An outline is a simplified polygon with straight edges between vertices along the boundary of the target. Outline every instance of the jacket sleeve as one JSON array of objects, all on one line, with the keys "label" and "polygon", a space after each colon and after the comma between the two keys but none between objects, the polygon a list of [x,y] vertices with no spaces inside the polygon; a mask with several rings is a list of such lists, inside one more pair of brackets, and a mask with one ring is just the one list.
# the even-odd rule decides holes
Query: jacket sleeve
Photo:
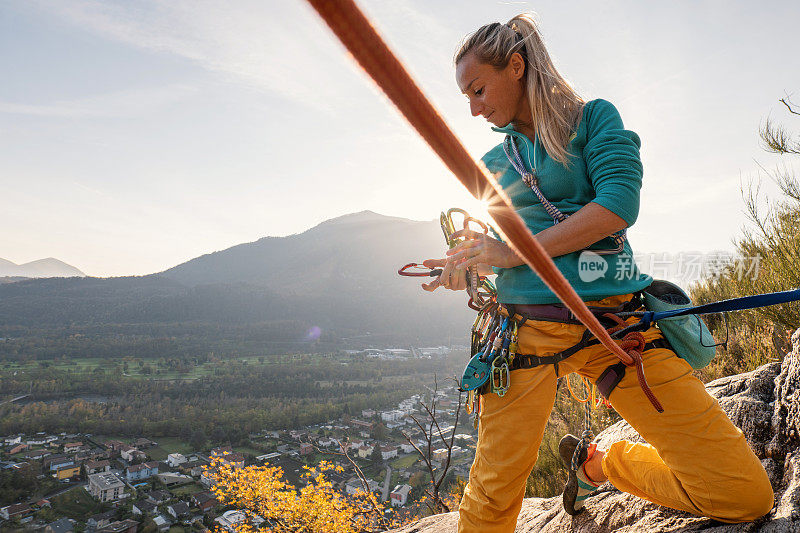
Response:
[{"label": "jacket sleeve", "polygon": [[641,145],[640,137],[634,132],[624,129],[623,123],[617,110],[611,103],[604,100],[598,100],[592,108],[587,119],[587,142],[583,151],[588,176],[596,194],[594,202],[604,207],[620,217],[631,227],[638,217],[643,171],[639,150]]}]

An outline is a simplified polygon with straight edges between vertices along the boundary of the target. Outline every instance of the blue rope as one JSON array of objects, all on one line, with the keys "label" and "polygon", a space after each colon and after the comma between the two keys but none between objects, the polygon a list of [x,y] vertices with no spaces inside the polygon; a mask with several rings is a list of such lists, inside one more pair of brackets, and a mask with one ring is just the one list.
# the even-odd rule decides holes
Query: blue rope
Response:
[{"label": "blue rope", "polygon": [[800,300],[800,289],[741,297],[702,305],[666,311],[655,312],[653,311],[620,313],[619,316],[631,316],[640,317],[639,322],[626,327],[612,334],[613,338],[623,338],[627,333],[635,331],[646,331],[655,322],[669,318],[690,315],[699,315],[743,310],[786,303]]},{"label": "blue rope", "polygon": [[786,291],[741,297],[692,307],[667,311],[655,312],[648,311],[643,314],[640,323],[649,326],[653,322],[667,318],[689,315],[699,315],[743,310],[780,304],[800,300],[800,288]]}]

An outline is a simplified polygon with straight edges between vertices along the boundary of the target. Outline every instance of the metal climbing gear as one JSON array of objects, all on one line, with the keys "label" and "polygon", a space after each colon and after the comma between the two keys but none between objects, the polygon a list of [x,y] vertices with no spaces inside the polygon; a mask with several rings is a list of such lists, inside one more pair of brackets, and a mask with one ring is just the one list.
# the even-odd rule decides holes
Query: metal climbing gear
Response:
[{"label": "metal climbing gear", "polygon": [[[459,208],[452,208],[440,214],[440,223],[448,248],[453,248],[468,239],[464,237],[453,237],[454,233],[460,229],[475,229],[476,225],[484,235],[488,234],[489,226],[480,220],[470,216],[468,212]],[[466,289],[469,296],[468,306],[477,311],[481,311],[488,305],[496,303],[496,288],[491,280],[483,276],[479,276],[476,267],[472,266],[467,269],[467,285]],[[398,269],[398,275],[410,277],[431,277],[440,276],[444,269],[439,268],[431,269],[419,263],[409,263]],[[458,225],[454,219],[454,215],[459,215],[463,218]]]},{"label": "metal climbing gear", "polygon": [[[458,237],[454,238],[453,234],[457,231],[455,222],[453,218],[455,214],[460,214],[463,218],[460,229],[474,229],[469,226],[473,224],[478,226],[484,235],[488,234],[489,228],[487,224],[475,218],[470,216],[468,212],[459,208],[452,208],[440,214],[440,225],[444,235],[447,245],[451,249],[468,239],[464,237]],[[491,298],[497,291],[481,291],[481,287],[486,288],[482,283],[489,280],[484,277],[478,276],[477,267],[472,266],[467,269],[467,292],[470,298],[468,306],[476,311],[480,311],[482,307],[488,303],[487,297]]]},{"label": "metal climbing gear", "polygon": [[442,271],[442,268],[431,269],[419,263],[409,263],[397,270],[398,275],[410,277],[433,277],[441,275]]},{"label": "metal climbing gear", "polygon": [[[527,170],[518,149],[515,141],[512,135],[506,135],[503,144],[503,148],[506,155],[513,168],[522,176],[522,180],[532,191],[537,197],[555,224],[562,222],[569,217],[559,210],[556,206],[549,202],[539,187],[537,174],[535,164],[530,162],[531,171]],[[624,229],[610,236],[616,244],[616,248],[610,249],[587,249],[599,255],[608,255],[621,253],[624,249],[624,244],[626,240],[626,230]],[[536,144],[535,142],[533,147],[534,153],[534,163],[536,158]]]},{"label": "metal climbing gear", "polygon": [[500,397],[504,396],[510,387],[510,373],[507,361],[499,357],[493,360],[491,366],[491,378],[490,382],[491,386],[491,392],[495,393]]}]

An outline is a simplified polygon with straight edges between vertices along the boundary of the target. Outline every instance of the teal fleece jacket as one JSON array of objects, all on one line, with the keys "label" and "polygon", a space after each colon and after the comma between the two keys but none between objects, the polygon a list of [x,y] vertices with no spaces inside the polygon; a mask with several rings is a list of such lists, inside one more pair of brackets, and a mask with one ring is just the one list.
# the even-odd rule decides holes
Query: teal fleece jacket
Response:
[{"label": "teal fleece jacket", "polygon": [[[492,130],[514,137],[526,169],[535,169],[541,191],[548,200],[568,217],[590,202],[595,202],[619,216],[630,226],[636,221],[639,211],[639,199],[643,170],[639,152],[641,141],[635,132],[626,130],[616,108],[608,101],[597,99],[585,103],[581,120],[568,145],[569,167],[550,158],[537,138],[532,141],[509,126]],[[652,282],[652,278],[641,273],[636,266],[630,244],[626,241],[622,253],[602,256],[578,251],[554,258],[555,263],[584,301],[597,300],[609,296],[629,293],[643,289]],[[501,142],[481,159],[509,196],[516,211],[534,234],[552,226],[553,221],[537,198],[508,160]],[[511,268],[496,268],[498,301],[513,304],[552,304],[560,301],[526,264]],[[612,249],[616,247],[612,238],[605,238],[588,249]]]}]

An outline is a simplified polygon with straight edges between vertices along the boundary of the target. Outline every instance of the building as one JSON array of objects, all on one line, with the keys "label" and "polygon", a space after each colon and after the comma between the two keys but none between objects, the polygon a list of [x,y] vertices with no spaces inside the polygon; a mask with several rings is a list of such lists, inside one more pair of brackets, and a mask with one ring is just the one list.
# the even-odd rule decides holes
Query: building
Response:
[{"label": "building", "polygon": [[66,443],[64,445],[64,452],[66,453],[70,453],[75,452],[79,450],[83,447],[83,443],[80,441],[76,442],[72,442]]},{"label": "building", "polygon": [[230,510],[225,512],[222,516],[216,518],[215,522],[219,524],[222,529],[232,532],[236,531],[238,524],[246,520],[246,516],[243,512],[235,510]]},{"label": "building", "polygon": [[75,521],[67,518],[62,518],[46,525],[44,529],[44,533],[71,533],[74,531],[74,527]]},{"label": "building", "polygon": [[188,515],[190,511],[189,505],[185,501],[181,501],[167,507],[167,512],[175,518],[178,519]]},{"label": "building", "polygon": [[219,504],[219,502],[214,496],[214,495],[207,491],[203,491],[195,494],[191,497],[193,504],[197,507],[203,512],[205,512]]},{"label": "building", "polygon": [[139,523],[131,519],[127,519],[123,521],[112,522],[105,526],[96,530],[96,533],[136,533]]},{"label": "building", "polygon": [[169,454],[166,461],[169,466],[174,468],[183,463],[185,463],[188,461],[186,457],[179,453],[173,453]]},{"label": "building", "polygon": [[313,446],[309,443],[301,443],[299,449],[300,456],[301,455],[307,455],[313,452]]},{"label": "building", "polygon": [[156,445],[158,444],[145,438],[138,438],[133,442],[133,446],[137,447],[139,449],[145,449]]},{"label": "building", "polygon": [[233,469],[239,469],[244,467],[245,459],[243,454],[239,453],[230,453],[223,456],[219,456],[223,463],[230,465]]},{"label": "building", "polygon": [[256,457],[256,461],[265,462],[275,459],[279,458],[282,454],[279,452],[274,452],[266,454]]},{"label": "building", "polygon": [[17,445],[12,448],[8,451],[9,455],[12,455],[23,452],[29,449],[30,445],[23,443],[17,443]]},{"label": "building", "polygon": [[396,422],[402,418],[407,414],[403,411],[397,410],[393,410],[389,411],[385,411],[381,413],[381,419],[386,422]]},{"label": "building", "polygon": [[438,449],[433,451],[432,454],[432,459],[436,461],[442,461],[446,460],[448,455],[448,451],[447,448],[440,448]]},{"label": "building", "polygon": [[[347,482],[345,486],[345,490],[348,495],[352,495],[364,491],[364,487],[362,481],[357,477],[351,477]],[[371,479],[368,479],[367,482],[369,489],[369,491],[373,492],[379,490],[380,486],[377,482]]]},{"label": "building", "polygon": [[187,462],[182,464],[178,467],[181,472],[185,473],[194,477],[199,477],[202,473],[204,469],[208,467],[209,463],[204,459],[199,458],[194,460],[190,460]]},{"label": "building", "polygon": [[81,465],[66,465],[58,468],[53,476],[60,481],[67,480],[72,478],[79,477],[81,472]]},{"label": "building", "polygon": [[16,519],[22,521],[30,516],[33,511],[28,503],[17,503],[1,508],[0,509],[0,517],[6,520],[12,520]]},{"label": "building", "polygon": [[125,486],[115,473],[108,472],[93,474],[88,476],[89,482],[89,491],[92,496],[102,502],[119,500],[128,496],[124,491]]},{"label": "building", "polygon": [[115,508],[106,512],[94,515],[90,517],[87,521],[87,531],[94,531],[107,525],[116,519],[117,511]]},{"label": "building", "polygon": [[153,503],[147,500],[141,500],[133,503],[131,510],[134,515],[145,515],[154,514],[157,510],[157,506]]},{"label": "building", "polygon": [[158,462],[152,461],[154,462],[143,463],[127,467],[126,472],[126,479],[129,481],[135,481],[149,478],[158,474]]},{"label": "building", "polygon": [[380,447],[382,460],[386,460],[392,458],[397,457],[397,448],[390,446]]},{"label": "building", "polygon": [[87,461],[84,465],[84,469],[87,476],[93,474],[100,472],[106,472],[110,470],[110,462],[106,459],[98,461]]},{"label": "building", "polygon": [[400,445],[400,449],[405,453],[411,453],[415,451],[414,446],[410,443],[401,443]]},{"label": "building", "polygon": [[410,485],[404,484],[402,485],[397,485],[390,494],[391,503],[392,507],[403,506],[407,503],[408,495],[412,488]]},{"label": "building", "polygon": [[62,454],[60,455],[52,455],[43,459],[42,462],[42,468],[49,471],[54,472],[58,469],[64,466],[68,466],[76,464],[74,458]]},{"label": "building", "polygon": [[152,519],[157,528],[159,532],[163,532],[169,530],[172,524],[167,518],[159,514]]},{"label": "building", "polygon": [[170,492],[163,490],[153,490],[147,494],[147,500],[157,505],[167,502],[168,500],[172,498],[172,494]]},{"label": "building", "polygon": [[169,486],[190,482],[194,480],[190,476],[182,474],[171,472],[166,472],[157,474],[158,480],[165,485]]},{"label": "building", "polygon": [[369,445],[364,445],[358,449],[358,456],[361,458],[367,458],[373,453],[374,447]]}]

